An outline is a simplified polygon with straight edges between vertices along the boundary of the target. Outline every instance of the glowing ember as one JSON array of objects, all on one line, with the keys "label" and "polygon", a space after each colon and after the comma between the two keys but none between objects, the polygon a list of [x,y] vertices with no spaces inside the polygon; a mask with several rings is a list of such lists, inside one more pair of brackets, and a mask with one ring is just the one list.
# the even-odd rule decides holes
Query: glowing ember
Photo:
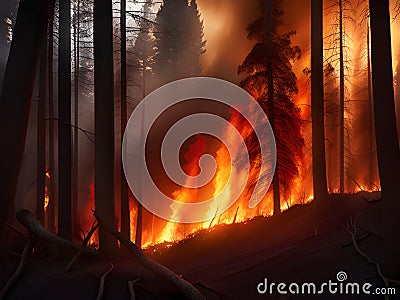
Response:
[{"label": "glowing ember", "polygon": [[48,194],[48,190],[47,186],[45,186],[45,190],[44,205],[44,209],[45,213],[47,210],[48,204],[49,206],[50,199]]}]

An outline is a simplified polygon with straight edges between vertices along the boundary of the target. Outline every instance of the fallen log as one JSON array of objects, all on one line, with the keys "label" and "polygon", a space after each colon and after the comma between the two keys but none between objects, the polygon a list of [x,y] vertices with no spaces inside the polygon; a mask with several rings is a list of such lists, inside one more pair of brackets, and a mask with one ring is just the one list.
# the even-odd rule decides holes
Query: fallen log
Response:
[{"label": "fallen log", "polygon": [[[62,238],[56,235],[51,233],[45,229],[30,211],[25,209],[21,209],[16,215],[18,221],[32,234],[39,239],[52,243],[64,248],[67,248],[78,251],[81,249],[81,246],[74,243],[68,240]],[[98,254],[98,251],[94,249],[85,247],[84,252],[85,254],[96,255]]]},{"label": "fallen log", "polygon": [[125,246],[128,250],[140,264],[169,281],[179,289],[188,300],[205,300],[204,296],[190,283],[183,279],[179,276],[167,268],[148,258],[138,247],[110,225],[109,223],[102,219],[95,210],[94,215],[98,222],[100,226],[110,234],[120,241],[121,244]]}]

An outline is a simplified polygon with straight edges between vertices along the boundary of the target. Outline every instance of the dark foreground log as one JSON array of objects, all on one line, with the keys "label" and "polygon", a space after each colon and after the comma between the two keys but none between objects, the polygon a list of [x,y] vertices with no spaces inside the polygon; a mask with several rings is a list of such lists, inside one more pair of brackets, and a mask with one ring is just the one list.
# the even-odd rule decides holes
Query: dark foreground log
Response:
[{"label": "dark foreground log", "polygon": [[[74,243],[65,239],[59,237],[51,233],[45,229],[29,210],[23,209],[16,214],[17,219],[27,230],[39,239],[58,245],[60,247],[68,248],[74,250],[79,251],[81,250],[81,246]],[[86,247],[84,250],[84,254],[96,255],[99,253],[94,249]]]},{"label": "dark foreground log", "polygon": [[204,296],[190,283],[183,279],[173,272],[167,268],[148,258],[138,247],[119,232],[113,228],[110,224],[105,221],[95,211],[94,215],[97,220],[99,224],[102,228],[121,242],[128,250],[140,264],[166,279],[179,289],[188,300],[205,300]]}]

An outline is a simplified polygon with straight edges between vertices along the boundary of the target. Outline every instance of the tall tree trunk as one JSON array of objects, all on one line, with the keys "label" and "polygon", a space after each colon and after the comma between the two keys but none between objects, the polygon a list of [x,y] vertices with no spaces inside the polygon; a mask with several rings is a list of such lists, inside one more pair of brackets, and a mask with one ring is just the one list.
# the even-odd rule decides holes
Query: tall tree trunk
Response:
[{"label": "tall tree trunk", "polygon": [[374,113],[374,105],[372,91],[371,65],[370,46],[370,28],[367,22],[367,65],[368,63],[367,70],[368,74],[367,76],[368,84],[367,86],[368,90],[369,112],[369,160],[369,181],[371,182],[370,187],[371,191],[374,187],[375,179],[374,165],[375,167],[375,146],[376,148],[375,139]]},{"label": "tall tree trunk", "polygon": [[[137,217],[136,226],[135,243],[140,249],[142,246],[142,235],[143,213],[143,209],[142,205],[140,201],[137,201]],[[142,72],[142,102],[146,96],[146,74],[145,76],[146,68],[145,59],[143,59]],[[145,105],[143,105],[142,111],[141,130],[140,138],[142,141],[145,137],[144,136],[144,129],[145,109]],[[139,164],[139,171],[141,175],[143,166],[144,165]],[[140,187],[140,196],[142,196],[142,190]],[[143,151],[142,155],[145,155],[145,151]]]},{"label": "tall tree trunk", "polygon": [[143,218],[143,209],[142,205],[138,200],[137,207],[137,221],[136,226],[135,243],[138,248],[142,248],[142,234],[143,228],[142,230]]},{"label": "tall tree trunk", "polygon": [[47,226],[50,232],[54,233],[56,232],[55,223],[55,201],[56,197],[55,180],[56,179],[55,172],[55,140],[54,99],[54,90],[53,83],[54,85],[53,68],[53,57],[54,51],[53,47],[54,41],[54,32],[53,34],[54,26],[54,7],[55,5],[53,1],[51,8],[51,11],[49,20],[48,31],[48,55],[47,57],[48,61],[47,65],[48,69],[48,98],[49,108],[48,106],[49,114],[49,171],[50,176],[49,181],[49,190],[48,188],[49,201],[46,213],[47,222]]},{"label": "tall tree trunk", "polygon": [[43,42],[46,36],[46,31],[50,10],[51,0],[40,0],[36,1],[26,0],[21,0],[19,6],[14,34],[5,74],[0,105],[0,135],[3,140],[7,142],[7,147],[1,147],[0,154],[0,174],[7,174],[0,182],[0,194],[2,198],[0,202],[0,236],[3,236],[7,223],[13,212],[14,203],[15,199],[18,181],[22,163],[32,96],[38,64]]},{"label": "tall tree trunk", "polygon": [[323,62],[323,1],[319,0],[312,0],[311,29],[311,95],[312,117],[312,159],[313,181],[314,198],[318,201],[326,198],[328,194],[327,189],[326,167],[325,146],[324,117],[324,105]]},{"label": "tall tree trunk", "polygon": [[74,26],[74,39],[75,43],[74,52],[74,115],[74,131],[73,154],[73,169],[72,192],[72,217],[73,235],[77,237],[79,236],[79,230],[77,222],[78,218],[78,199],[79,177],[79,134],[78,130],[79,126],[79,76],[80,66],[79,62],[80,58],[79,48],[80,44],[80,0],[77,0],[76,15]]},{"label": "tall tree trunk", "polygon": [[121,0],[120,25],[121,23],[121,92],[121,112],[120,110],[121,117],[120,124],[121,136],[120,134],[121,144],[120,167],[120,188],[121,210],[121,231],[124,236],[130,239],[130,207],[129,202],[128,187],[122,164],[122,146],[123,138],[127,122],[127,67],[126,44],[126,0]]},{"label": "tall tree trunk", "polygon": [[[113,69],[113,42],[112,19],[112,1],[94,0],[94,73],[95,95],[95,190],[96,212],[115,227],[114,204],[114,97],[113,86],[114,82]],[[111,255],[116,250],[117,242],[100,227],[99,234],[99,246],[101,251],[107,255]]]},{"label": "tall tree trunk", "polygon": [[396,121],[394,98],[390,25],[389,0],[369,0],[370,10],[371,34],[372,69],[373,91],[377,148],[379,172],[382,191],[382,200],[384,207],[384,220],[385,224],[384,243],[385,254],[384,252],[383,273],[387,276],[393,278],[400,279],[400,240],[398,231],[400,227],[400,203],[398,195],[398,181],[400,170],[400,154]]},{"label": "tall tree trunk", "polygon": [[[267,54],[267,66],[268,88],[268,113],[269,121],[274,132],[275,130],[275,126],[274,89],[274,85],[272,67],[272,58],[273,54],[272,41],[272,30],[271,26],[272,16],[272,0],[266,0],[266,18]],[[281,213],[280,202],[280,195],[279,172],[279,158],[277,160],[275,171],[273,179],[273,214],[276,215]],[[279,156],[279,152],[277,155]]]},{"label": "tall tree trunk", "polygon": [[45,213],[44,209],[45,201],[46,169],[46,113],[47,91],[47,39],[44,39],[41,53],[39,73],[39,95],[37,115],[37,167],[36,190],[36,213],[38,221],[45,227]]},{"label": "tall tree trunk", "polygon": [[[135,244],[140,248],[141,248],[142,238],[142,207],[141,203],[137,199],[137,216],[136,225],[135,240]],[[142,108],[140,138],[141,142],[145,138],[144,136],[144,128],[145,112],[146,106],[144,105],[143,104]],[[139,184],[139,197],[142,197],[143,194],[141,181]],[[142,174],[143,166],[143,165],[140,161],[139,168],[139,174]],[[145,149],[141,149],[141,154],[139,155],[145,155]]]},{"label": "tall tree trunk", "polygon": [[71,137],[71,46],[70,42],[71,34],[71,19],[70,0],[59,1],[59,33],[58,78],[58,109],[59,113],[58,132],[58,146],[59,174],[58,189],[59,193],[58,200],[58,234],[65,239],[72,239],[72,214],[71,191],[72,152]]},{"label": "tall tree trunk", "polygon": [[340,122],[339,126],[340,134],[339,132],[340,138],[340,146],[339,144],[340,149],[339,154],[340,164],[339,168],[340,184],[340,194],[344,194],[345,188],[345,147],[344,145],[345,141],[344,137],[345,123],[344,113],[345,109],[345,80],[344,69],[343,36],[344,35],[343,28],[343,0],[339,0],[339,33],[340,35],[339,40],[339,44],[340,76],[340,83],[339,81],[340,89],[340,100],[339,107],[340,105],[339,111],[340,110],[339,114]]}]

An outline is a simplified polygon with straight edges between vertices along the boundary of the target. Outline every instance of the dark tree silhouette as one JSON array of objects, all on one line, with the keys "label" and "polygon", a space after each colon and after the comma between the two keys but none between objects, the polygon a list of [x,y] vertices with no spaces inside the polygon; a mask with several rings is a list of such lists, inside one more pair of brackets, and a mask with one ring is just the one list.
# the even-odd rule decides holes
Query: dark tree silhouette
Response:
[{"label": "dark tree silhouette", "polygon": [[[135,68],[134,79],[136,83],[140,88],[141,92],[140,99],[142,99],[146,96],[149,89],[149,85],[154,84],[154,77],[152,71],[153,61],[155,53],[154,52],[154,39],[151,35],[152,31],[154,31],[154,25],[148,21],[150,14],[152,3],[148,2],[143,5],[143,18],[140,22],[140,31],[135,42],[134,49],[133,60]],[[135,238],[135,244],[141,249],[142,239],[143,215],[143,209],[141,204],[138,200],[137,205],[137,216]],[[148,81],[152,82],[149,84]]]},{"label": "dark tree silhouette", "polygon": [[[272,38],[272,0],[266,0],[266,14],[267,18],[266,23],[266,32],[267,40],[266,38],[267,52],[267,64],[266,68],[267,72],[268,90],[268,104],[267,102],[270,123],[273,130],[275,133],[276,129],[275,122],[274,87],[273,69],[272,62],[273,51]],[[272,185],[273,183],[273,204],[273,214],[276,215],[281,213],[281,205],[279,171],[280,171],[278,166],[275,170]]]},{"label": "dark tree silhouette", "polygon": [[[121,142],[121,147],[126,126],[127,122],[127,65],[126,32],[126,0],[121,0],[120,22],[121,36],[121,40],[120,45],[121,49],[121,106],[120,110],[121,118],[120,122],[121,136],[120,134]],[[121,210],[121,231],[124,236],[130,239],[130,209],[128,187],[123,169],[122,162],[122,157],[121,157],[120,174],[120,188]]]},{"label": "dark tree silhouette", "polygon": [[58,170],[59,174],[58,181],[58,234],[62,237],[68,239],[72,239],[72,194],[72,153],[71,110],[71,20],[70,1],[66,0],[59,3],[59,36],[58,59],[58,122]]},{"label": "dark tree silhouette", "polygon": [[325,107],[324,112],[325,116],[324,120],[325,132],[324,131],[325,139],[324,147],[325,145],[326,171],[327,185],[328,193],[334,191],[335,187],[339,187],[339,177],[338,168],[340,159],[339,158],[339,142],[338,144],[339,136],[339,90],[338,77],[334,67],[329,63],[324,66],[324,88],[323,88]]},{"label": "dark tree silhouette", "polygon": [[47,91],[47,39],[44,39],[40,61],[39,76],[39,94],[37,114],[37,167],[36,190],[36,214],[37,218],[42,225],[45,226],[45,218],[44,209],[45,199],[46,167],[46,113]]},{"label": "dark tree silhouette", "polygon": [[80,11],[81,7],[80,0],[77,0],[75,4],[75,10],[73,18],[74,52],[74,112],[73,145],[72,186],[72,209],[73,231],[73,236],[78,238],[79,234],[79,229],[77,225],[78,216],[78,212],[79,182],[79,94],[80,72],[80,21],[81,16]]},{"label": "dark tree silhouette", "polygon": [[55,232],[55,210],[56,188],[55,181],[56,183],[54,168],[55,170],[55,127],[54,110],[55,112],[54,103],[54,76],[53,72],[54,46],[54,14],[55,2],[53,2],[51,6],[48,29],[48,45],[47,64],[48,72],[47,70],[48,78],[48,111],[49,119],[48,124],[49,130],[48,135],[49,133],[49,164],[48,162],[50,176],[49,181],[49,187],[48,191],[49,201],[47,208],[46,219],[48,229],[52,232]]},{"label": "dark tree silhouette", "polygon": [[400,280],[400,241],[398,231],[400,227],[400,220],[399,216],[400,208],[400,203],[398,195],[398,181],[400,169],[400,154],[395,111],[393,82],[391,44],[390,23],[389,0],[370,0],[371,45],[372,63],[372,71],[374,106],[378,162],[382,193],[382,199],[384,207],[384,247],[385,251],[384,258],[383,271],[386,276]]},{"label": "dark tree silhouette", "polygon": [[205,43],[203,40],[203,26],[197,6],[196,1],[192,0],[188,5],[188,0],[165,0],[164,3],[158,13],[155,21],[159,26],[158,30],[154,33],[155,38],[156,54],[154,60],[154,72],[158,79],[158,86],[172,81],[189,77],[197,76],[201,74],[201,68],[199,64],[199,56],[205,52],[204,47]]},{"label": "dark tree silhouette", "polygon": [[153,70],[156,51],[155,50],[155,39],[153,36],[153,32],[158,31],[163,29],[154,24],[149,21],[152,3],[146,3],[143,7],[143,17],[139,24],[139,32],[133,48],[133,53],[132,57],[134,70],[131,73],[136,86],[139,87],[138,94],[134,96],[138,101],[144,98],[152,89],[154,78],[154,74]]},{"label": "dark tree silhouette", "polygon": [[[2,236],[8,221],[12,214],[17,187],[18,180],[21,168],[23,156],[32,96],[38,64],[42,47],[46,34],[46,30],[50,11],[51,1],[47,0],[32,1],[28,0],[21,0],[19,6],[16,25],[7,65],[0,104],[0,136],[7,141],[7,147],[1,147],[0,154],[0,170],[1,174],[8,174],[0,181],[0,194],[2,198],[0,202],[0,236]],[[27,53],[26,49],[31,49]]]},{"label": "dark tree silhouette", "polygon": [[372,80],[371,67],[370,34],[370,29],[367,21],[367,35],[366,33],[367,41],[366,39],[367,47],[367,87],[368,91],[367,91],[369,106],[369,135],[368,144],[370,161],[369,162],[369,173],[368,179],[370,182],[370,188],[372,189],[374,188],[373,184],[376,179],[376,142],[374,120],[374,101],[372,93]]},{"label": "dark tree silhouette", "polygon": [[339,147],[340,147],[339,156],[340,164],[339,162],[340,188],[340,194],[344,194],[345,190],[345,113],[345,81],[344,50],[344,38],[343,15],[344,5],[343,0],[339,0],[339,50],[340,88],[339,86],[340,93],[339,116],[339,122],[340,120],[339,129],[339,140],[340,138]]},{"label": "dark tree silhouette", "polygon": [[326,198],[327,194],[326,161],[325,156],[324,112],[324,85],[323,81],[324,77],[323,66],[323,12],[322,1],[318,0],[312,0],[311,5],[311,73],[311,95],[312,117],[312,147],[313,183],[314,199],[319,200]]},{"label": "dark tree silhouette", "polygon": [[[283,23],[283,12],[281,8],[282,1],[272,1],[271,18],[272,64],[267,62],[268,54],[268,41],[266,31],[266,0],[260,0],[260,17],[247,27],[248,38],[257,42],[237,71],[248,76],[241,82],[241,86],[249,92],[260,104],[267,114],[271,123],[274,124],[277,149],[277,166],[279,177],[280,190],[287,196],[292,186],[292,182],[299,173],[298,164],[303,158],[303,151],[304,141],[301,131],[302,122],[299,108],[293,102],[293,96],[298,92],[296,76],[292,69],[292,62],[301,56],[300,48],[291,44],[291,37],[295,32],[280,34],[278,29]],[[274,91],[273,100],[273,113],[271,116],[271,101],[269,101],[268,80],[268,65],[272,65],[272,74]],[[250,143],[254,146],[254,134],[250,139]]]},{"label": "dark tree silhouette", "polygon": [[[95,95],[95,200],[97,213],[108,222],[115,226],[114,203],[114,93],[113,86],[114,82],[113,69],[113,34],[112,1],[94,0],[94,73]],[[99,234],[99,247],[102,252],[109,255],[115,252],[117,245],[115,240],[100,227]]]},{"label": "dark tree silhouette", "polygon": [[354,22],[351,16],[351,4],[350,0],[333,0],[328,2],[328,15],[332,15],[332,30],[326,37],[328,46],[327,51],[328,53],[326,59],[328,63],[334,66],[338,65],[338,73],[337,71],[339,88],[338,123],[339,134],[338,141],[338,153],[337,153],[339,162],[337,172],[339,179],[339,190],[340,194],[344,194],[346,185],[346,164],[350,163],[345,159],[350,157],[348,152],[346,154],[346,144],[345,140],[346,136],[346,118],[345,120],[346,103],[349,99],[346,99],[346,80],[349,76],[348,71],[349,67],[348,54],[348,47],[345,41],[352,38],[346,33],[346,26],[347,22]]}]

